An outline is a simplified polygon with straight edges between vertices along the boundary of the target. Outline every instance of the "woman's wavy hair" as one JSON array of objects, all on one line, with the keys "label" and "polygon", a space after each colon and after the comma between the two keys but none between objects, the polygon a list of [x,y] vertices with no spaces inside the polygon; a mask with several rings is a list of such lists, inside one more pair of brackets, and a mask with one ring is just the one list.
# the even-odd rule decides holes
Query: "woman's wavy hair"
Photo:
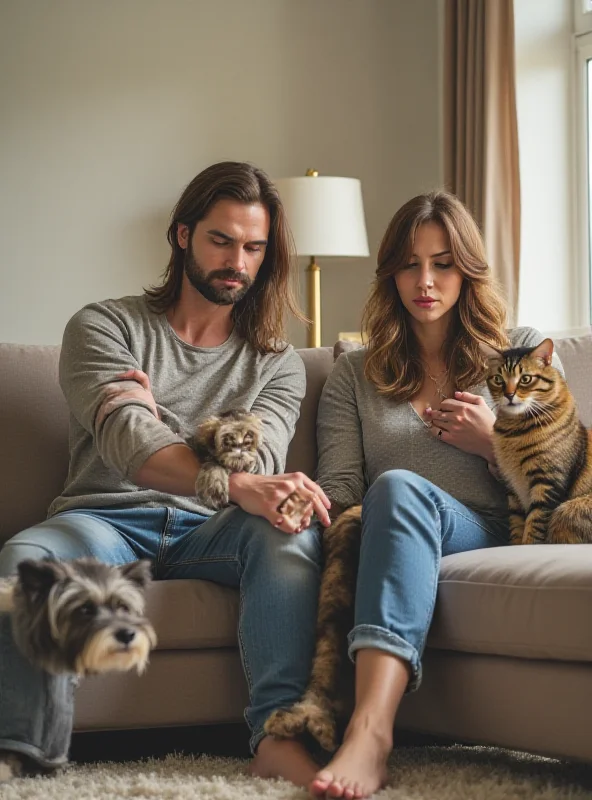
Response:
[{"label": "woman's wavy hair", "polygon": [[231,310],[237,333],[261,353],[276,352],[285,348],[285,320],[287,311],[301,321],[307,321],[298,307],[295,281],[298,276],[294,268],[295,248],[282,203],[276,188],[265,172],[247,163],[227,161],[214,164],[197,175],[184,190],[172,213],[167,238],[172,250],[169,262],[163,274],[161,285],[145,289],[150,307],[157,313],[164,313],[179,300],[184,273],[185,251],[179,244],[177,238],[178,224],[188,225],[190,239],[198,222],[206,216],[214,204],[222,199],[230,199],[247,204],[260,203],[268,209],[270,216],[270,227],[266,252],[255,281],[247,293]]},{"label": "woman's wavy hair", "polygon": [[410,323],[410,316],[402,302],[396,286],[395,275],[410,260],[417,231],[422,224],[434,221],[445,229],[449,237],[452,260],[463,277],[459,299],[454,308],[454,315],[444,347],[444,359],[454,384],[460,390],[466,390],[483,380],[486,369],[485,359],[480,348],[481,341],[497,349],[506,349],[509,345],[506,330],[506,306],[487,262],[483,240],[477,224],[467,209],[457,197],[447,191],[439,190],[417,196],[401,207],[390,222],[380,246],[375,280],[363,313],[363,328],[367,342],[367,353],[365,359],[365,376],[381,393],[398,402],[408,400],[420,391],[425,376],[418,341]]}]

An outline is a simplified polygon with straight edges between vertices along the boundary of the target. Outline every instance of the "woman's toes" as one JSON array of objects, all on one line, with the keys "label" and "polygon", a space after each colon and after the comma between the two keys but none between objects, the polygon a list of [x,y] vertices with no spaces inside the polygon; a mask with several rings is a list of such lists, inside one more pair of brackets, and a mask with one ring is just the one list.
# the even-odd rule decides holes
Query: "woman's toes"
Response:
[{"label": "woman's toes", "polygon": [[345,790],[342,784],[338,780],[333,780],[329,786],[326,792],[327,796],[334,798],[340,798],[344,796],[344,792]]},{"label": "woman's toes", "polygon": [[326,793],[327,789],[333,780],[333,773],[327,770],[321,770],[314,778],[311,785],[311,790],[314,795],[320,796]]}]

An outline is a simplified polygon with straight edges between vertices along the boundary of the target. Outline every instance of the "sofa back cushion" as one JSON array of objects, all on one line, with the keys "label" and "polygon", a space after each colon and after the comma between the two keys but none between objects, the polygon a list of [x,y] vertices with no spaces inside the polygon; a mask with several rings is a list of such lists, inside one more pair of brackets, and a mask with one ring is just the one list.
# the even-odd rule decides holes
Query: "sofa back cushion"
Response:
[{"label": "sofa back cushion", "polygon": [[[44,519],[50,502],[61,492],[67,474],[68,454],[68,410],[58,383],[59,346],[0,344],[0,543],[21,530]],[[330,347],[299,350],[306,367],[307,389],[296,431],[288,452],[287,471],[300,470],[313,477],[316,461],[316,438],[315,434],[317,407],[324,382],[332,367],[333,355]],[[592,336],[556,340],[557,351],[563,363],[568,381],[577,399],[581,417],[586,426],[592,427],[592,395],[589,376],[592,372]],[[339,344],[335,349],[338,354],[343,346]],[[351,342],[342,348],[351,349]]]},{"label": "sofa back cushion", "polygon": [[[592,428],[592,396],[590,375],[592,370],[592,334],[576,337],[558,338],[554,340],[556,351],[562,363],[569,386],[577,401],[580,418],[586,427]],[[334,359],[338,358],[342,353],[346,353],[359,348],[361,344],[351,341],[339,340],[334,347]]]},{"label": "sofa back cushion", "polygon": [[[67,475],[68,457],[68,410],[58,382],[59,347],[0,344],[0,544],[19,531],[44,519],[50,503],[62,490]],[[321,391],[332,364],[332,351],[329,347],[299,351],[307,371],[307,393],[302,405],[300,419],[288,454],[287,467],[289,471],[301,470],[312,476],[316,462],[316,412]]]},{"label": "sofa back cushion", "polygon": [[58,382],[59,346],[25,346],[10,344],[0,344],[0,543],[19,531],[45,518],[48,505],[61,491],[67,474],[68,454],[68,410]]}]

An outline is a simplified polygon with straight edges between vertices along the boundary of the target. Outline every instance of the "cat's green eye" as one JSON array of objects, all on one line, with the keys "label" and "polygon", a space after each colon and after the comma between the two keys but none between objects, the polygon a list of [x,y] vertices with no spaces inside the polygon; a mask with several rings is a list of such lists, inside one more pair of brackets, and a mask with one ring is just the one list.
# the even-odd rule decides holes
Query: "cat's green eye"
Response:
[{"label": "cat's green eye", "polygon": [[531,383],[533,379],[532,376],[528,375],[523,375],[520,379],[520,384],[523,385],[527,385]]},{"label": "cat's green eye", "polygon": [[504,384],[504,380],[499,374],[495,374],[497,375],[492,376],[492,381],[495,385],[500,386]]}]

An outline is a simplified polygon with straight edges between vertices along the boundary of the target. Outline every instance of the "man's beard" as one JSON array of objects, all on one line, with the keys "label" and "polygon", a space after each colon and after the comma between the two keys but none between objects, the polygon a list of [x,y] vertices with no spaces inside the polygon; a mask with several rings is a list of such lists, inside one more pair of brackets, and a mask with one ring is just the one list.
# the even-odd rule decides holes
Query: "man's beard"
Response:
[{"label": "man's beard", "polygon": [[[189,246],[185,250],[184,269],[188,279],[194,288],[207,300],[218,305],[233,305],[240,301],[246,294],[252,285],[253,281],[246,273],[239,272],[231,268],[215,270],[207,274],[196,260]],[[234,287],[223,286],[217,287],[212,284],[215,279],[237,280],[240,284]]]}]

